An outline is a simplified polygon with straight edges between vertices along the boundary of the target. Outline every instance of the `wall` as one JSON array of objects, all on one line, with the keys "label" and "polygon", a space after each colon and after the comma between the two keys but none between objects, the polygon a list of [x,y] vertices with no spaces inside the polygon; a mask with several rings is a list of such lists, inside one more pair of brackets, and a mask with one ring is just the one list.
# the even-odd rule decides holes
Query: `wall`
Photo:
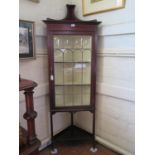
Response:
[{"label": "wall", "polygon": [[[74,0],[73,3],[77,5],[76,10],[76,14],[81,18],[87,20],[92,19],[96,19],[103,22],[102,23],[99,28],[98,36],[99,42],[98,41],[97,64],[97,88],[96,111],[96,140],[105,145],[123,154],[128,155],[134,154],[134,106],[135,108],[134,101],[134,63],[135,59],[134,48],[134,34],[135,36],[134,27],[134,0],[126,0],[126,5],[125,9],[123,9],[107,12],[84,17],[82,15],[82,2]],[[92,118],[90,113],[82,112],[76,115],[76,124],[81,127],[91,132],[91,122]]]},{"label": "wall", "polygon": [[[20,60],[19,65],[19,72],[21,75],[21,77],[31,79],[37,82],[39,86],[35,88],[34,99],[34,107],[38,114],[37,118],[36,119],[36,132],[39,139],[41,140],[42,144],[41,148],[43,148],[49,142],[50,138],[50,122],[49,117],[50,119],[49,108],[48,85],[48,76],[47,56],[46,37],[46,27],[42,20],[44,20],[48,17],[51,18],[60,19],[64,17],[64,12],[66,12],[65,6],[66,2],[66,0],[62,1],[63,0],[41,0],[40,3],[34,3],[28,0],[20,0],[19,3],[20,7],[19,8],[19,15],[20,19],[34,21],[35,23],[35,32],[36,54],[36,59],[28,60]],[[56,114],[54,117],[54,123],[56,124],[54,129],[54,133],[56,133],[66,127],[69,123],[69,118],[67,114],[60,113],[62,114]],[[22,114],[26,111],[25,110],[24,96],[21,91],[20,96],[20,121],[21,125],[25,127],[26,129],[26,122],[23,118]]]}]

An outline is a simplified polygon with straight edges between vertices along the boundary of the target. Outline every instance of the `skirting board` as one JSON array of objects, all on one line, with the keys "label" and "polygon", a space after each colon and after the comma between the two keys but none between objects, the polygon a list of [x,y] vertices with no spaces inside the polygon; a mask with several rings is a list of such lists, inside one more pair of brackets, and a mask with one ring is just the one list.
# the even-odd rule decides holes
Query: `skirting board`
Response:
[{"label": "skirting board", "polygon": [[41,146],[39,147],[39,151],[43,150],[44,149],[50,145],[51,143],[51,142],[50,138],[47,138],[42,141],[41,142]]},{"label": "skirting board", "polygon": [[[45,138],[47,139],[41,140],[41,146],[39,147],[39,151],[40,151],[47,147],[51,144],[51,140],[50,135],[49,137]],[[56,133],[54,133],[54,135],[57,134],[66,128],[65,126],[64,128],[62,128],[56,131]]]},{"label": "skirting board", "polygon": [[95,136],[96,141],[103,145],[108,147],[109,148],[110,148],[115,151],[124,155],[135,155],[119,147],[114,144],[110,143],[109,141],[105,140],[104,139],[97,136]]}]

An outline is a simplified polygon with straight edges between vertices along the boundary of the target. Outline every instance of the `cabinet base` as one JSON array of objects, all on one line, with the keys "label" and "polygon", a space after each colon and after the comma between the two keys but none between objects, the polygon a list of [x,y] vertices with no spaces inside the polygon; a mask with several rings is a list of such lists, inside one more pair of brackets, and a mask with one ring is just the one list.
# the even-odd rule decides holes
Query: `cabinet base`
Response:
[{"label": "cabinet base", "polygon": [[62,131],[56,135],[54,137],[54,143],[61,142],[68,142],[73,141],[71,142],[76,141],[92,141],[93,139],[93,135],[84,130],[79,128],[75,126],[69,126],[69,127]]}]

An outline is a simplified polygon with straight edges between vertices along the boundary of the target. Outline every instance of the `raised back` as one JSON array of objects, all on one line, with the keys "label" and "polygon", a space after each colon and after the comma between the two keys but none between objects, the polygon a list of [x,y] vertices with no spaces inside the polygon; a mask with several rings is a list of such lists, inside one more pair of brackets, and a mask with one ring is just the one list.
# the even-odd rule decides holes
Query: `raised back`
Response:
[{"label": "raised back", "polygon": [[75,5],[66,4],[68,5],[66,5],[67,9],[67,13],[65,18],[60,20],[56,20],[54,19],[48,18],[45,20],[42,21],[48,24],[49,23],[72,23],[75,22],[73,23],[88,24],[95,24],[96,25],[102,23],[97,21],[97,20],[84,21],[77,18],[75,14]]}]

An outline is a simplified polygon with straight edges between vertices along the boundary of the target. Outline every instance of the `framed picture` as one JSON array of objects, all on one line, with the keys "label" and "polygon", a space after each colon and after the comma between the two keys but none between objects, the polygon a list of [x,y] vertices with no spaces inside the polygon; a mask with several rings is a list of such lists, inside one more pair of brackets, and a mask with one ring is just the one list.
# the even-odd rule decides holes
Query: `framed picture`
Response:
[{"label": "framed picture", "polygon": [[125,6],[125,0],[83,0],[83,15],[85,16],[89,15],[103,12],[108,11],[114,10],[117,9],[124,8]]},{"label": "framed picture", "polygon": [[19,58],[22,59],[31,58],[35,58],[35,47],[34,32],[34,22],[31,21],[19,20]]}]

